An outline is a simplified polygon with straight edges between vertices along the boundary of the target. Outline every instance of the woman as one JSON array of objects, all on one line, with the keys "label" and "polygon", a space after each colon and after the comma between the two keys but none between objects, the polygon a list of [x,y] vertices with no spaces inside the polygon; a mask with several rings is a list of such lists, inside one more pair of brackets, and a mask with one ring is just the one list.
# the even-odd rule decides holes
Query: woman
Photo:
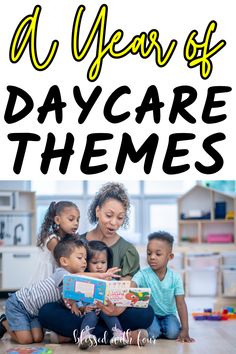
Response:
[{"label": "woman", "polygon": [[110,182],[101,187],[91,204],[88,213],[88,217],[91,224],[96,224],[96,227],[90,231],[80,236],[83,239],[90,241],[95,240],[104,242],[109,247],[110,247],[113,253],[113,267],[116,266],[121,268],[120,276],[121,275],[123,279],[130,279],[139,269],[139,255],[135,247],[129,242],[120,236],[117,232],[119,228],[127,226],[129,219],[128,215],[129,215],[130,202],[123,184]]},{"label": "woman", "polygon": [[[128,222],[128,216],[130,205],[129,199],[123,185],[118,183],[106,183],[97,193],[89,209],[89,219],[91,223],[96,223],[96,227],[92,230],[85,234],[81,235],[81,239],[86,239],[87,241],[96,240],[102,241],[113,250],[113,266],[121,267],[121,274],[122,278],[129,279],[139,270],[139,256],[137,251],[133,245],[121,237],[117,232],[121,226],[126,226]],[[109,300],[107,305],[98,304],[97,306],[105,313],[109,316],[117,316],[124,331],[129,331],[128,340],[133,344],[144,345],[147,334],[144,330],[150,326],[154,317],[153,309],[149,306],[148,308],[126,308],[116,307]],[[73,314],[59,303],[51,303],[43,306],[39,313],[39,319],[43,327],[53,331],[60,335],[60,336],[74,338],[75,342],[79,338],[80,334],[81,318]],[[93,333],[100,339],[100,343],[108,343],[111,334],[107,332],[104,322],[99,321]]]},{"label": "woman", "polygon": [[[153,321],[154,315],[153,309],[149,306],[148,308],[129,308],[125,309],[116,307],[108,301],[108,305],[98,304],[98,307],[109,316],[117,316],[123,329],[127,334],[127,338],[130,344],[142,346],[145,345],[148,337],[146,329],[150,326]],[[77,343],[80,336],[80,329],[83,318],[74,314],[68,309],[58,302],[45,304],[39,311],[39,320],[42,326],[58,334],[58,338],[59,343],[68,342],[68,338]],[[98,340],[98,344],[108,344],[112,336],[108,331],[107,328],[102,320],[100,320],[94,330],[93,333]]]}]

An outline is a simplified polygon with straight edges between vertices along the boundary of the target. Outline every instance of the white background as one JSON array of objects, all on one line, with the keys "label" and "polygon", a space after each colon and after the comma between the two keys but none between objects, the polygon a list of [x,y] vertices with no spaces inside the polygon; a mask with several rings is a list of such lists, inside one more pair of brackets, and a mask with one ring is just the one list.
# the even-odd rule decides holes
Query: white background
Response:
[{"label": "white background", "polygon": [[[9,0],[0,5],[0,168],[0,179],[115,179],[119,178],[123,179],[236,179],[236,170],[234,166],[235,136],[234,120],[235,116],[234,99],[235,60],[233,56],[234,51],[234,20],[233,1],[198,0],[197,2],[181,0],[163,1],[152,0],[140,1],[77,1],[73,0],[27,1]],[[117,45],[117,49],[122,49],[135,35],[155,29],[159,30],[159,40],[165,52],[170,41],[176,39],[178,44],[170,61],[164,68],[159,68],[155,63],[155,53],[145,60],[138,55],[129,54],[124,58],[115,60],[108,56],[104,58],[100,77],[93,84],[87,80],[87,70],[95,55],[97,36],[87,57],[81,62],[74,61],[71,52],[71,32],[76,10],[81,3],[86,6],[81,25],[80,42],[82,46],[102,3],[108,5],[108,16],[106,32],[106,43],[110,38],[116,29],[122,29],[124,33],[122,41]],[[9,59],[10,44],[17,25],[27,15],[31,15],[36,4],[42,7],[39,22],[37,42],[37,52],[41,63],[44,59],[53,40],[59,40],[59,49],[53,62],[47,70],[40,72],[34,69],[30,61],[28,47],[19,62],[13,65]],[[219,53],[212,57],[213,71],[209,79],[203,80],[200,76],[199,67],[189,69],[183,55],[183,48],[188,35],[194,29],[198,31],[197,40],[202,41],[208,24],[214,19],[218,26],[212,37],[211,47],[223,39],[228,43]],[[122,175],[116,174],[115,167],[123,132],[129,133],[137,150],[152,132],[160,137],[151,173],[147,176],[143,170],[144,159],[135,164],[127,159]],[[66,175],[61,175],[59,171],[59,159],[54,159],[51,163],[48,174],[44,176],[40,171],[41,155],[44,150],[47,135],[50,131],[56,136],[56,148],[63,148],[67,131],[71,132],[75,137],[74,150]],[[168,176],[161,170],[170,134],[181,132],[197,134],[195,139],[178,144],[178,148],[189,148],[188,156],[174,159],[174,165],[189,163],[191,167],[187,172],[179,175]],[[30,114],[18,123],[8,125],[3,119],[9,96],[7,85],[17,86],[28,92],[34,101],[34,108]],[[106,132],[114,135],[113,139],[95,144],[97,149],[106,149],[107,153],[102,157],[92,159],[91,164],[96,165],[105,163],[109,166],[105,172],[90,176],[83,174],[79,169],[86,143],[87,134]],[[191,85],[198,91],[197,100],[187,109],[198,121],[193,125],[178,117],[175,125],[169,124],[169,115],[174,96],[173,89],[181,85]],[[217,95],[215,99],[226,100],[226,105],[211,114],[227,114],[227,119],[221,123],[208,125],[202,122],[201,117],[208,89],[212,86],[231,86],[233,90],[229,93]],[[218,173],[210,176],[199,173],[194,166],[195,160],[210,166],[214,161],[202,148],[203,139],[217,132],[224,132],[227,140],[214,144],[215,149],[224,157],[224,166]],[[161,123],[154,124],[152,113],[147,113],[141,125],[135,122],[135,108],[140,105],[147,89],[151,85],[156,85],[160,99],[165,105],[161,111]],[[62,98],[67,105],[63,112],[63,124],[56,124],[55,113],[49,113],[44,124],[38,124],[38,109],[43,103],[50,87],[55,84],[59,86]],[[18,143],[9,141],[7,134],[16,132],[29,132],[38,134],[42,139],[38,142],[29,142],[20,176],[13,173],[13,167]],[[106,121],[103,114],[104,104],[111,93],[121,85],[130,86],[131,94],[122,96],[114,107],[114,114],[130,111],[130,116],[124,123],[112,124]],[[77,105],[73,96],[73,88],[76,85],[80,87],[84,99],[88,99],[94,88],[98,85],[102,87],[102,93],[84,124],[80,125],[77,120],[81,110]],[[20,102],[16,109],[21,107]]]}]

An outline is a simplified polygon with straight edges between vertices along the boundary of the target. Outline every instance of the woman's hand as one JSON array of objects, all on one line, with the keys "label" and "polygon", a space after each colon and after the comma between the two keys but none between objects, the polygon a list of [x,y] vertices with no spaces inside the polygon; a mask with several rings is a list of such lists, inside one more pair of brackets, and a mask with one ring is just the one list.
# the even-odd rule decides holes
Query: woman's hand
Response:
[{"label": "woman's hand", "polygon": [[108,303],[105,305],[98,301],[96,303],[97,308],[101,310],[101,311],[109,316],[118,316],[122,313],[123,313],[126,308],[124,307],[117,307],[108,299],[106,299],[106,303]]},{"label": "woman's hand", "polygon": [[109,269],[104,273],[100,273],[100,278],[102,279],[111,280],[113,278],[119,278],[122,276],[115,274],[115,273],[119,272],[121,269],[117,267],[114,267]]}]

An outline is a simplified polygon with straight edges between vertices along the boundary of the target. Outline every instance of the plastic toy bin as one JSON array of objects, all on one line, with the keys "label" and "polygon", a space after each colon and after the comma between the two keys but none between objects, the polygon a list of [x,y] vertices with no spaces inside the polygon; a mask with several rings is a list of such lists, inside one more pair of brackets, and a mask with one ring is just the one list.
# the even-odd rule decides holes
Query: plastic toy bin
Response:
[{"label": "plastic toy bin", "polygon": [[221,262],[221,255],[217,254],[205,253],[203,254],[192,254],[188,255],[188,263],[189,267],[194,268],[198,268],[196,269],[207,267],[219,267]]},{"label": "plastic toy bin", "polygon": [[236,252],[224,252],[222,254],[223,264],[224,266],[228,265],[226,266],[236,266]]},{"label": "plastic toy bin", "polygon": [[207,267],[205,268],[201,268],[197,269],[191,268],[187,269],[186,274],[188,281],[187,280],[188,286],[188,295],[191,296],[216,296],[218,291],[218,269],[214,267]]},{"label": "plastic toy bin", "polygon": [[233,241],[233,234],[229,233],[220,233],[218,234],[208,234],[207,237],[207,242],[210,243],[232,243]]},{"label": "plastic toy bin", "polygon": [[225,296],[232,297],[236,297],[236,265],[235,267],[225,268],[222,269],[223,279],[223,295]]}]

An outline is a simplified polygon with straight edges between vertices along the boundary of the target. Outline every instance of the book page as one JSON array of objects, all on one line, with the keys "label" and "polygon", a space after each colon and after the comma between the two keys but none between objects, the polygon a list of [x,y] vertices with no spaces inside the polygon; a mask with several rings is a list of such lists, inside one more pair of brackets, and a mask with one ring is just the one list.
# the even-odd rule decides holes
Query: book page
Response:
[{"label": "book page", "polygon": [[124,298],[119,301],[116,305],[117,306],[137,307],[144,308],[148,307],[149,302],[151,294],[151,289],[149,288],[129,288],[128,293],[127,291],[124,295]]},{"label": "book page", "polygon": [[87,297],[92,298],[94,295],[94,291],[95,285],[93,284],[84,283],[80,281],[76,281],[75,284],[75,292],[78,293],[83,293],[85,297]]},{"label": "book page", "polygon": [[110,281],[108,284],[107,288],[107,292],[106,296],[114,303],[116,303],[120,301],[124,298],[124,294],[128,292],[130,285],[130,281]]}]

